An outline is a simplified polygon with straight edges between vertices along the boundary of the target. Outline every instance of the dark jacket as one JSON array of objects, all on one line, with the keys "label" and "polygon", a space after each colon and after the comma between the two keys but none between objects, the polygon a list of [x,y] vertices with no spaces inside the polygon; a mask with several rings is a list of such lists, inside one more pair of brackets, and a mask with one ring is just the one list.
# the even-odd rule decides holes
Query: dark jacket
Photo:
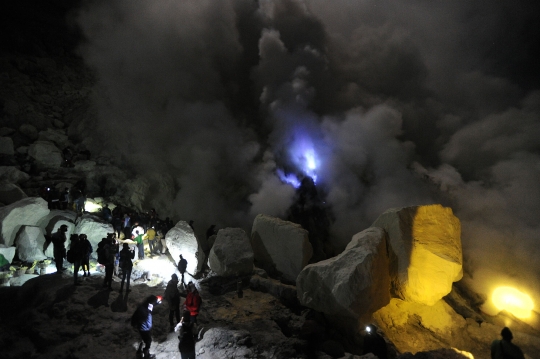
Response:
[{"label": "dark jacket", "polygon": [[128,270],[132,269],[133,265],[132,260],[135,256],[135,252],[129,249],[123,248],[120,252],[119,266],[124,270]]},{"label": "dark jacket", "polygon": [[150,331],[152,328],[152,313],[153,305],[146,302],[144,302],[138,306],[132,318],[132,323],[138,331]]},{"label": "dark jacket", "polygon": [[92,246],[89,240],[88,239],[84,239],[82,242],[83,249],[84,259],[89,259],[93,250]]},{"label": "dark jacket", "polygon": [[180,330],[179,337],[179,351],[182,353],[190,353],[195,351],[195,343],[193,331],[193,324],[188,322],[183,322]]},{"label": "dark jacket", "polygon": [[106,262],[105,265],[114,265],[115,258],[117,251],[117,249],[115,245],[111,243],[106,243],[103,247],[103,249],[105,253],[105,258]]},{"label": "dark jacket", "polygon": [[66,237],[65,233],[60,230],[56,232],[51,236],[53,245],[54,245],[54,249],[53,247],[55,253],[64,253],[65,255],[65,247]]},{"label": "dark jacket", "polygon": [[178,289],[178,281],[176,280],[170,280],[167,285],[164,295],[164,297],[167,301],[170,307],[175,308],[179,306],[180,302],[180,293]]},{"label": "dark jacket", "polygon": [[72,257],[74,261],[82,261],[86,254],[86,247],[84,242],[79,239],[76,239],[71,242],[70,246],[70,250]]},{"label": "dark jacket", "polygon": [[177,266],[180,273],[185,273],[187,268],[187,260],[184,258],[183,258],[179,260],[178,266]]}]

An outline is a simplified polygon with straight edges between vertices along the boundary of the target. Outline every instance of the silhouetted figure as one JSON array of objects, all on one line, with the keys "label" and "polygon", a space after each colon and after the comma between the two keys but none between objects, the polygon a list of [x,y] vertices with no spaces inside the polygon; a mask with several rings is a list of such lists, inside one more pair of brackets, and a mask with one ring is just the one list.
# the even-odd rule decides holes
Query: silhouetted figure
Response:
[{"label": "silhouetted figure", "polygon": [[91,254],[93,250],[92,246],[88,239],[86,234],[80,234],[79,237],[80,240],[83,248],[83,253],[84,253],[81,265],[82,265],[83,273],[83,277],[90,276],[90,271],[89,262]]},{"label": "silhouetted figure", "polygon": [[70,237],[70,253],[72,261],[74,267],[73,271],[74,281],[74,285],[79,285],[80,283],[78,280],[78,273],[82,263],[85,253],[85,249],[82,242],[77,234],[72,234]]},{"label": "silhouetted figure", "polygon": [[104,220],[110,223],[112,220],[112,213],[109,207],[108,208],[108,204],[105,204],[103,208],[102,209],[102,215]]},{"label": "silhouetted figure", "polygon": [[103,283],[103,287],[105,287],[112,291],[112,277],[114,270],[115,259],[116,251],[116,247],[112,239],[107,238],[105,243],[103,247],[105,266],[105,278]]},{"label": "silhouetted figure", "polygon": [[65,243],[67,239],[66,237],[66,233],[68,229],[67,225],[61,225],[58,229],[52,236],[53,250],[54,258],[57,270],[57,273],[60,273],[67,268],[63,268],[63,260],[66,255]]},{"label": "silhouetted figure", "polygon": [[174,316],[176,319],[176,323],[180,323],[180,293],[178,289],[178,284],[179,282],[177,274],[172,274],[171,279],[168,283],[164,294],[164,298],[167,302],[169,307],[169,315],[170,331],[173,331],[175,324],[173,320]]},{"label": "silhouetted figure", "polygon": [[179,331],[179,350],[181,355],[181,359],[196,359],[195,346],[195,337],[193,325],[190,321],[190,311],[184,311],[182,318],[179,325],[175,329],[175,331]]},{"label": "silhouetted figure", "polygon": [[504,327],[501,332],[502,340],[494,340],[491,345],[491,359],[524,359],[524,355],[520,348],[516,345],[511,342],[513,338],[513,334],[508,327]]},{"label": "silhouetted figure", "polygon": [[[143,350],[144,358],[155,358],[155,355],[149,353],[150,348],[152,341],[151,332],[153,324],[152,319],[152,315],[153,307],[159,303],[158,297],[152,295],[148,297],[138,306],[131,319],[132,326],[136,328],[139,332],[141,339],[145,345]],[[140,351],[141,346],[139,346]]]},{"label": "silhouetted figure", "polygon": [[207,240],[212,236],[217,234],[217,231],[215,229],[216,225],[213,224],[207,229],[206,234],[206,238]]},{"label": "silhouetted figure", "polygon": [[69,190],[68,188],[64,188],[66,189],[61,193],[60,202],[60,206],[62,210],[66,210],[68,206],[69,202]]},{"label": "silhouetted figure", "polygon": [[186,310],[190,312],[190,322],[196,325],[197,321],[197,317],[199,313],[202,302],[202,300],[196,287],[193,282],[188,282],[188,293],[186,299],[184,303]]},{"label": "silhouetted figure", "polygon": [[64,160],[63,165],[65,167],[74,167],[73,158],[74,160],[74,154],[72,149],[68,146],[62,150],[62,155]]},{"label": "silhouetted figure", "polygon": [[386,343],[384,339],[381,335],[377,333],[377,328],[373,325],[368,325],[366,328],[366,335],[364,336],[363,349],[363,354],[372,353],[380,359],[387,359],[387,347]]},{"label": "silhouetted figure", "polygon": [[133,264],[132,265],[132,260],[135,256],[134,250],[125,242],[122,249],[120,253],[119,265],[122,271],[122,279],[121,283],[120,292],[124,291],[123,290],[124,283],[127,278],[126,289],[126,293],[130,292],[129,291],[130,281]]},{"label": "silhouetted figure", "polygon": [[177,267],[181,275],[181,280],[183,284],[185,283],[184,280],[184,275],[187,269],[187,261],[180,253],[180,259],[178,263]]}]

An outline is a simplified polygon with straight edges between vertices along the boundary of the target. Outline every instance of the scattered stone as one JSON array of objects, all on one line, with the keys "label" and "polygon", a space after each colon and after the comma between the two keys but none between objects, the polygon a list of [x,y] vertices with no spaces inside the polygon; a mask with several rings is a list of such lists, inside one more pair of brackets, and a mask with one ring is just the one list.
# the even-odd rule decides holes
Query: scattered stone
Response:
[{"label": "scattered stone", "polygon": [[308,263],[313,253],[313,249],[309,241],[307,231],[297,224],[266,215],[259,214],[255,219],[252,227],[251,242],[255,257],[255,261],[256,265],[264,269],[271,274],[278,272],[286,280],[294,283],[299,273]]},{"label": "scattered stone", "polygon": [[257,275],[253,275],[250,280],[250,288],[257,291],[270,294],[279,300],[286,305],[291,306],[298,306],[299,304],[297,296],[297,289],[295,286],[282,283],[277,280],[272,279],[268,278],[264,278]]},{"label": "scattered stone", "polygon": [[28,152],[28,146],[21,146],[16,149],[17,153],[22,154],[27,154]]},{"label": "scattered stone", "polygon": [[372,227],[381,227],[389,234],[392,288],[395,295],[405,300],[432,305],[451,292],[453,282],[462,278],[462,271],[461,226],[459,220],[453,215],[452,209],[438,205],[416,206],[389,210],[384,213],[373,223]]},{"label": "scattered stone", "polygon": [[48,128],[46,131],[43,131],[39,132],[39,135],[38,140],[41,141],[46,141],[54,143],[57,147],[62,148],[63,148],[67,147],[69,143],[68,138],[63,132],[65,131],[61,130],[56,130]]},{"label": "scattered stone", "polygon": [[29,139],[29,140],[33,141],[37,140],[39,135],[37,129],[33,125],[29,124],[24,124],[19,127],[19,132]]},{"label": "scattered stone", "polygon": [[31,157],[35,159],[37,164],[43,167],[48,168],[60,168],[63,161],[62,153],[52,142],[46,141],[37,141],[30,145],[28,153]]},{"label": "scattered stone", "polygon": [[224,277],[235,276],[241,276],[253,273],[253,260],[254,256],[248,236],[243,229],[237,228],[226,228],[219,230],[215,243],[210,251],[208,262],[211,269],[219,275]]},{"label": "scattered stone", "polygon": [[35,226],[22,226],[18,233],[15,243],[16,243],[17,251],[20,260],[27,262],[32,262],[38,260],[43,260],[47,258],[44,254],[43,250],[45,242],[45,238],[40,228]]},{"label": "scattered stone", "polygon": [[64,128],[65,124],[60,120],[59,119],[55,119],[53,122],[53,123],[55,127],[60,129]]},{"label": "scattered stone", "polygon": [[390,300],[390,282],[385,231],[380,228],[368,228],[354,236],[343,252],[337,256],[305,267],[298,277],[297,284],[298,298],[301,304],[326,314],[333,318],[349,318],[353,320],[343,324],[356,326],[356,320],[367,322],[373,313],[388,304]]},{"label": "scattered stone", "polygon": [[9,136],[16,132],[15,129],[14,129],[7,127],[1,127],[0,130],[0,137]]},{"label": "scattered stone", "polygon": [[15,154],[14,149],[13,140],[9,137],[0,137],[0,155],[6,155],[11,156]]},{"label": "scattered stone", "polygon": [[0,208],[0,239],[1,243],[8,246],[12,246],[16,237],[16,235],[22,225],[26,225],[35,226],[44,217],[50,212],[46,201],[43,198],[29,197],[4,207]]}]

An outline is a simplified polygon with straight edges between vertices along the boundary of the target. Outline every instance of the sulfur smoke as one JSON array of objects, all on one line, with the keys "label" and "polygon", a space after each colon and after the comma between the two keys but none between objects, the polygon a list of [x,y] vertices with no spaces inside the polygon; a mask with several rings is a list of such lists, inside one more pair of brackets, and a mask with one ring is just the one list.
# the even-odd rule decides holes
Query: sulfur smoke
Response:
[{"label": "sulfur smoke", "polygon": [[[309,147],[315,154],[317,182],[333,212],[332,241],[337,248],[343,248],[353,234],[369,226],[387,208],[438,202],[451,207],[462,222],[465,269],[476,286],[485,293],[495,284],[510,284],[534,295],[540,304],[540,223],[540,102],[538,56],[538,6],[524,1],[470,1],[432,2],[416,1],[234,0],[212,1],[163,0],[95,1],[81,10],[77,20],[87,40],[79,48],[87,64],[95,70],[99,81],[94,90],[103,145],[139,174],[155,173],[173,178],[175,195],[161,211],[202,225],[241,226],[247,229],[257,213],[284,216],[294,197],[295,189],[280,178],[279,173],[302,177],[304,154],[293,149]],[[160,193],[153,193],[148,204],[157,203]]]}]

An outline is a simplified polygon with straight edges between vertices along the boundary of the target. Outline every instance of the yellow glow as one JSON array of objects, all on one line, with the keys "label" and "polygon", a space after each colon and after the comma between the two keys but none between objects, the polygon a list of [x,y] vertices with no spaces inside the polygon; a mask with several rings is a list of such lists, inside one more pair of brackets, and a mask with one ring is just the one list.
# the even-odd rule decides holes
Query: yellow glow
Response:
[{"label": "yellow glow", "polygon": [[91,213],[97,212],[101,209],[101,205],[98,204],[92,201],[87,200],[87,201],[85,204],[85,211]]},{"label": "yellow glow", "polygon": [[534,308],[534,304],[531,298],[527,295],[512,287],[499,287],[493,292],[492,299],[495,306],[500,310],[506,310],[518,318],[523,319],[530,317]]}]

